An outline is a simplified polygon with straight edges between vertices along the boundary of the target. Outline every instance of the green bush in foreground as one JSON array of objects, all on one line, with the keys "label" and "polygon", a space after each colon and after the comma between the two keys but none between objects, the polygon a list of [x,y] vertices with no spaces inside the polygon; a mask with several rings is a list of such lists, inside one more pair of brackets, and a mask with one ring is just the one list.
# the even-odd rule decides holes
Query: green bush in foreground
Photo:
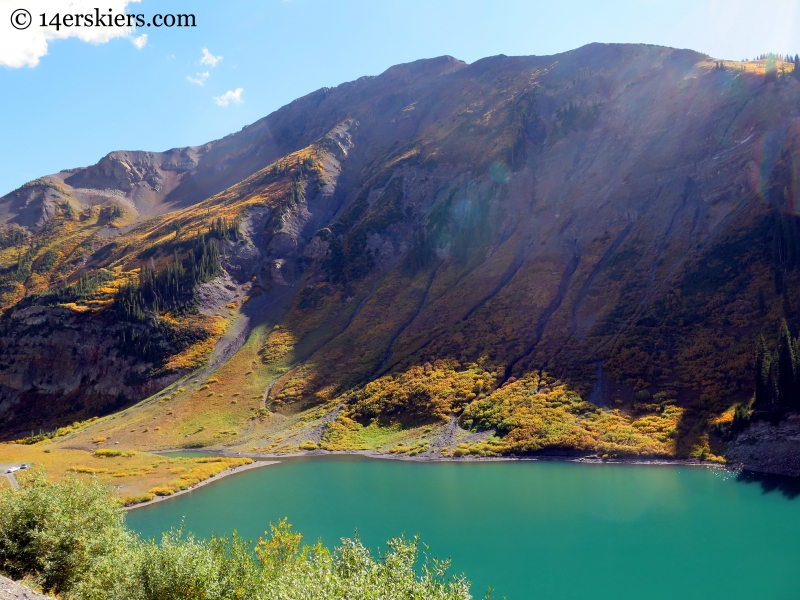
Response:
[{"label": "green bush in foreground", "polygon": [[130,542],[130,535],[124,526],[124,517],[117,502],[105,487],[95,482],[87,483],[74,478],[58,483],[48,483],[43,473],[35,471],[28,474],[19,491],[4,489],[0,495],[0,571],[15,579],[33,575],[44,589],[61,593],[70,589],[90,575],[95,561],[116,553],[119,545]]},{"label": "green bush in foreground", "polygon": [[332,551],[318,544],[314,546],[301,545],[301,535],[292,531],[286,520],[270,526],[271,532],[254,546],[236,535],[202,540],[176,529],[164,534],[160,542],[140,539],[125,526],[119,502],[103,485],[74,478],[58,483],[49,483],[42,472],[29,473],[18,490],[5,489],[0,492],[0,572],[16,579],[29,579],[69,600],[97,600],[111,598],[122,600],[249,600],[397,599],[466,600],[472,597],[465,577],[447,577],[448,562],[426,558],[418,569],[419,540],[390,539],[387,550],[376,558],[358,539],[343,539],[341,545]]}]

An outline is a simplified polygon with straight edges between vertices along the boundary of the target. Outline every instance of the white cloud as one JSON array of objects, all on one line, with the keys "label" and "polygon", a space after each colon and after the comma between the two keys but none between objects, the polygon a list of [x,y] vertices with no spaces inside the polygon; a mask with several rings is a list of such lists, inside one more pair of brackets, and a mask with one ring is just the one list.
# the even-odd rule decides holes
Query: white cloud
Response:
[{"label": "white cloud", "polygon": [[132,43],[140,50],[146,46],[148,38],[147,34],[143,34],[139,36],[131,39]]},{"label": "white cloud", "polygon": [[200,61],[202,64],[206,64],[212,67],[215,67],[217,63],[223,60],[223,56],[215,56],[209,52],[207,48],[203,48],[202,51],[203,55]]},{"label": "white cloud", "polygon": [[[58,32],[54,26],[42,27],[39,15],[44,13],[48,22],[56,13],[65,14],[95,14],[95,9],[98,5],[97,0],[0,0],[0,65],[12,68],[35,67],[41,58],[48,53],[48,43],[54,40],[75,37],[88,43],[103,44],[116,37],[131,37],[134,27],[60,27]],[[11,13],[23,6],[32,15],[33,23],[25,30],[18,30],[11,26]],[[140,0],[106,0],[102,5],[105,15],[110,8],[114,15],[124,13],[127,5]]]},{"label": "white cloud", "polygon": [[198,73],[196,78],[191,77],[190,75],[185,78],[190,82],[197,85],[202,86],[204,85],[206,79],[209,77],[210,73],[207,71],[202,73]]},{"label": "white cloud", "polygon": [[[224,95],[213,99],[221,106],[227,106],[230,101],[241,103],[241,88],[235,92],[228,92]],[[214,67],[223,60],[223,56],[215,56],[209,52],[208,48],[203,48],[200,63]],[[209,70],[201,73],[197,72],[197,77],[187,76],[186,79],[191,83],[202,87],[210,75]]]},{"label": "white cloud", "polygon": [[243,88],[238,88],[234,91],[228,91],[224,94],[220,96],[214,97],[213,99],[218,105],[223,107],[228,106],[230,102],[238,104],[242,103],[242,97]]}]

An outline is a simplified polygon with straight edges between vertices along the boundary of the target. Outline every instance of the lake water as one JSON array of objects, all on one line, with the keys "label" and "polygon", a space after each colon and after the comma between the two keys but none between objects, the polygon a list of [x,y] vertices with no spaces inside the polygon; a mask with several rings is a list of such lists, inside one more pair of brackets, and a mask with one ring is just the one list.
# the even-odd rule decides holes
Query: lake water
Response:
[{"label": "lake water", "polygon": [[186,529],[202,536],[236,530],[247,539],[256,539],[269,525],[285,516],[310,544],[320,538],[329,547],[358,530],[363,541],[374,549],[393,536],[419,534],[435,556],[452,557],[454,572],[465,572],[473,584],[473,596],[481,599],[488,585],[494,585],[496,599],[678,599],[800,599],[800,491],[791,480],[742,478],[725,471],[692,467],[621,465],[591,465],[551,462],[418,463],[347,456],[284,459],[282,463],[241,473],[174,499],[130,512],[127,523],[145,536],[154,536],[185,519]]}]

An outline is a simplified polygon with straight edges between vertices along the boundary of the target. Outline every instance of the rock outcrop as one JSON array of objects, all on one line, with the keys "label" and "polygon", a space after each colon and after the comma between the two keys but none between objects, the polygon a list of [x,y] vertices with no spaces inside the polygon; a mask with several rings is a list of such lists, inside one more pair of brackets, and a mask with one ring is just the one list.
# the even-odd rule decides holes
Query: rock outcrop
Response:
[{"label": "rock outcrop", "polygon": [[40,600],[51,599],[52,597],[37,593],[25,586],[5,577],[0,574],[0,600]]},{"label": "rock outcrop", "polygon": [[800,477],[800,415],[791,415],[774,424],[766,421],[758,421],[753,423],[745,430],[737,435],[728,446],[726,455],[730,461],[746,470],[755,472]]}]

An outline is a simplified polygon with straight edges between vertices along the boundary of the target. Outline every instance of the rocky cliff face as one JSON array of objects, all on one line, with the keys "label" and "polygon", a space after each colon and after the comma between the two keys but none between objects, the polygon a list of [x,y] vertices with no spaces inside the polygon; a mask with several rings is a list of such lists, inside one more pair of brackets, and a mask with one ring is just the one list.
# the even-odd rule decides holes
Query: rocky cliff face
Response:
[{"label": "rocky cliff face", "polygon": [[[274,352],[268,339],[263,368],[277,368],[272,356],[283,357],[268,399],[277,411],[348,401],[364,384],[440,361],[485,371],[476,389],[448,402],[446,411],[459,417],[469,404],[543,369],[558,377],[597,406],[645,416],[678,405],[681,415],[669,435],[677,455],[720,446],[711,421],[752,394],[751,351],[760,332],[771,332],[782,317],[797,327],[799,302],[794,268],[775,247],[795,243],[800,81],[791,75],[776,79],[692,52],[651,46],[596,44],[550,57],[491,57],[469,65],[448,57],[397,66],[382,74],[310,94],[235,134],[204,146],[161,153],[112,153],[93,167],[58,174],[0,200],[8,221],[35,228],[62,215],[65,201],[80,210],[94,203],[124,206],[136,216],[161,214],[152,223],[153,256],[166,260],[179,246],[169,246],[166,228],[202,212],[210,218],[259,193],[260,208],[241,209],[252,230],[242,248],[253,248],[255,259],[239,263],[234,278],[268,294],[282,288],[295,297],[274,339],[291,340],[291,351]],[[129,270],[149,258],[130,232],[105,245],[95,237],[89,258],[69,272],[74,279],[83,267]],[[24,377],[13,369],[0,375],[8,399],[22,389]],[[88,395],[112,387],[98,372],[96,385],[75,388]],[[114,387],[133,399],[148,391]],[[352,409],[356,418],[389,414]],[[238,241],[225,241],[233,257]],[[34,345],[22,362],[34,362]],[[10,332],[5,349],[17,342]]]},{"label": "rocky cliff face", "polygon": [[[121,335],[124,325],[92,316],[82,316],[67,308],[31,306],[6,315],[1,326],[0,353],[2,360],[0,367],[0,419],[8,421],[4,437],[20,437],[30,434],[31,428],[49,430],[66,422],[81,420],[127,406],[132,401],[152,394],[177,378],[178,372],[157,376],[151,375],[154,364],[128,351]],[[169,353],[169,345],[164,339],[160,339],[164,352]]]}]

